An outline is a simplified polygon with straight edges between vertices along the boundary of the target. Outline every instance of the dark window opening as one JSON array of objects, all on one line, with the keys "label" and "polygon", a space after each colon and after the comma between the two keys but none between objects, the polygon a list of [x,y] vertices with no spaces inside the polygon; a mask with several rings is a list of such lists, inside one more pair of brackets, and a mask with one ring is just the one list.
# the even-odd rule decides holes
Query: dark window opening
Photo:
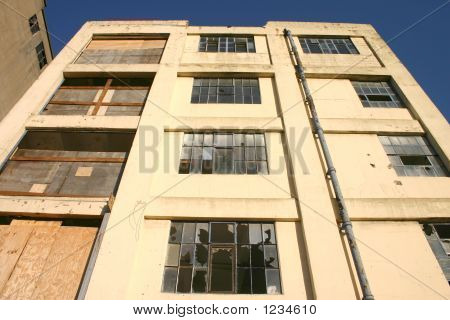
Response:
[{"label": "dark window opening", "polygon": [[206,293],[277,294],[281,293],[281,284],[279,270],[277,247],[275,239],[274,223],[220,222],[172,222],[169,234],[169,241],[166,258],[162,291],[176,293]]},{"label": "dark window opening", "polygon": [[353,86],[364,107],[396,108],[404,107],[404,105],[400,98],[388,82],[362,81],[352,81]]},{"label": "dark window opening", "polygon": [[417,136],[379,136],[379,139],[394,169],[399,176],[447,176],[447,172],[445,167],[434,149],[425,137]]},{"label": "dark window opening", "polygon": [[40,31],[37,15],[36,14],[29,18],[29,26],[32,33],[33,34],[34,34]]},{"label": "dark window opening", "polygon": [[360,54],[353,43],[350,38],[312,38],[300,37],[299,39],[302,49],[304,53],[327,54]]},{"label": "dark window opening", "polygon": [[235,134],[231,133],[185,133],[183,139],[183,145],[180,157],[179,174],[186,174],[268,174],[268,167],[264,133],[254,133]]},{"label": "dark window opening", "polygon": [[47,66],[47,60],[44,46],[43,42],[40,42],[36,48],[35,47],[36,51],[38,60],[40,69],[42,69],[46,64]]}]

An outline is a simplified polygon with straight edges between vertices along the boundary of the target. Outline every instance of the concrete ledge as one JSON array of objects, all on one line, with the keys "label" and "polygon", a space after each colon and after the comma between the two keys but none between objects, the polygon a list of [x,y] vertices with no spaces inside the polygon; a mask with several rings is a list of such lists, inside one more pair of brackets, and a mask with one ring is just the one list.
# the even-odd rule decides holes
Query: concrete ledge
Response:
[{"label": "concrete ledge", "polygon": [[96,217],[102,215],[108,202],[108,198],[73,198],[63,197],[59,198],[39,197],[13,196],[0,196],[0,215],[11,215],[9,214],[37,217],[57,217],[61,216],[65,217],[78,216]]},{"label": "concrete ledge", "polygon": [[381,81],[386,79],[390,77],[392,73],[386,68],[382,67],[358,67],[358,65],[350,66],[340,66],[336,67],[332,66],[322,67],[308,66],[306,63],[305,68],[305,74],[307,78],[323,78],[332,80],[333,79],[340,79]]},{"label": "concrete ledge", "polygon": [[410,220],[414,221],[438,219],[450,219],[450,199],[441,198],[431,199],[418,198],[412,199],[391,199],[384,198],[370,199],[365,198],[358,199],[353,198],[349,199],[345,199],[351,220]]},{"label": "concrete ledge", "polygon": [[82,129],[105,130],[111,129],[118,130],[135,130],[137,129],[140,117],[138,116],[101,116],[55,115],[34,115],[29,117],[25,125],[26,129],[50,129],[54,128],[61,129]]},{"label": "concrete ledge", "polygon": [[338,119],[324,118],[320,120],[325,133],[387,133],[406,133],[423,134],[424,131],[419,122],[415,120],[385,119]]},{"label": "concrete ledge", "polygon": [[218,76],[225,75],[228,73],[238,74],[241,76],[259,76],[272,77],[274,74],[274,70],[272,66],[268,64],[248,64],[244,65],[240,64],[219,63],[201,64],[194,64],[180,64],[178,71],[178,76],[197,76],[200,74],[206,74],[209,76]]},{"label": "concrete ledge", "polygon": [[177,117],[177,119],[169,118],[165,121],[165,131],[179,132],[189,130],[206,130],[210,129],[219,130],[257,130],[269,132],[282,132],[283,128],[282,123],[280,118],[234,118],[230,117],[228,118],[206,117]]},{"label": "concrete ledge", "polygon": [[141,214],[150,219],[170,219],[174,218],[183,219],[229,219],[236,220],[236,216],[242,219],[267,220],[276,221],[299,221],[300,217],[298,213],[294,199],[267,199],[211,198],[173,197],[160,197],[146,204],[142,204]]},{"label": "concrete ledge", "polygon": [[85,77],[94,76],[102,76],[119,75],[123,77],[131,76],[138,74],[142,76],[153,76],[159,69],[159,64],[69,64],[64,68],[63,72],[65,77],[77,77],[81,76]]}]

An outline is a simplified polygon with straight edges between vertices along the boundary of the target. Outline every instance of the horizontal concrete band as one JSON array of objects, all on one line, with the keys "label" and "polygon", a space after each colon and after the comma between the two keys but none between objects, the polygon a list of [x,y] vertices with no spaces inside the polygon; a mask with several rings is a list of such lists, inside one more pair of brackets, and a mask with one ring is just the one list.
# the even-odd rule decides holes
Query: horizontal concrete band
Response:
[{"label": "horizontal concrete band", "polygon": [[299,221],[300,217],[298,213],[294,199],[255,199],[205,198],[171,197],[161,197],[148,202],[148,204],[142,204],[141,208],[137,213],[142,215],[149,219],[205,219],[209,220],[214,219],[237,220],[261,220],[284,221]]},{"label": "horizontal concrete band", "polygon": [[320,120],[325,133],[380,133],[384,134],[393,133],[400,133],[423,134],[424,131],[419,122],[415,120],[391,119],[340,119],[322,118]]},{"label": "horizontal concrete band", "polygon": [[152,76],[156,74],[159,69],[159,64],[69,64],[64,68],[63,73],[65,77],[79,77],[102,76],[119,75],[122,77],[132,76],[138,74],[141,76]]},{"label": "horizontal concrete band", "polygon": [[73,198],[63,197],[59,198],[16,196],[0,196],[0,215],[4,216],[9,214],[37,217],[60,217],[79,216],[94,217],[102,215],[108,203],[108,198]]},{"label": "horizontal concrete band", "polygon": [[66,115],[34,115],[29,117],[25,125],[26,129],[77,129],[108,130],[136,130],[138,126],[140,117],[138,116],[100,116]]},{"label": "horizontal concrete band", "polygon": [[257,130],[271,132],[282,132],[283,128],[282,123],[280,118],[256,118],[228,117],[224,118],[212,117],[179,117],[175,118],[171,117],[165,120],[165,131],[170,132],[177,132],[189,130]]},{"label": "horizontal concrete band", "polygon": [[446,220],[450,219],[450,199],[440,198],[400,198],[396,199],[390,198],[381,198],[371,199],[363,198],[359,199],[351,198],[345,198],[346,203],[351,220],[404,220],[417,221],[434,219],[439,220]]}]

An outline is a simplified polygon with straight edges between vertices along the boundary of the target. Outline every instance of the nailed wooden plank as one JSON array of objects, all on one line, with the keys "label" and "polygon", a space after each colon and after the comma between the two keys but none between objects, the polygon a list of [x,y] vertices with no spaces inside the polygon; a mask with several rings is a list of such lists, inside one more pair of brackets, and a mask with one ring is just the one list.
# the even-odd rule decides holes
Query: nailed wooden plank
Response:
[{"label": "nailed wooden plank", "polygon": [[97,232],[97,228],[85,227],[61,227],[58,232],[53,246],[49,254],[45,264],[43,273],[36,283],[36,288],[31,298],[34,299],[75,299],[87,261],[93,243]]},{"label": "nailed wooden plank", "polygon": [[47,197],[57,197],[78,198],[104,198],[108,196],[102,195],[91,195],[71,194],[66,194],[46,193],[36,193],[28,192],[12,191],[8,191],[2,190],[4,191],[0,191],[0,195],[5,196],[26,196]]},{"label": "nailed wooden plank", "polygon": [[102,102],[106,95],[110,86],[111,86],[112,80],[113,79],[108,79],[104,88],[98,100],[92,113],[92,115],[96,115],[97,114]]},{"label": "nailed wooden plank", "polygon": [[34,228],[26,245],[9,279],[0,294],[0,299],[31,299],[33,293],[36,287],[36,283],[41,276],[44,268],[45,263],[53,245],[61,225],[61,221],[35,221]]},{"label": "nailed wooden plank", "polygon": [[[86,106],[90,106],[95,104],[95,102],[91,102],[73,101],[55,101],[51,101],[52,106],[53,105],[75,105]],[[116,105],[125,106],[136,107],[140,107],[144,106],[145,102],[104,102],[99,105]]]},{"label": "nailed wooden plank", "polygon": [[115,39],[109,40],[92,40],[86,49],[107,50],[117,49],[120,50],[140,49],[153,48],[165,48],[166,39],[125,39],[121,40]]},{"label": "nailed wooden plank", "polygon": [[60,162],[89,162],[112,163],[124,163],[126,160],[126,158],[112,157],[111,158],[105,157],[64,157],[36,156],[19,156],[13,155],[9,160],[20,161],[37,161]]},{"label": "nailed wooden plank", "polygon": [[0,231],[1,233],[0,238],[2,241],[0,244],[0,293],[2,292],[5,285],[12,273],[20,256],[22,253],[34,227],[29,221],[18,222],[13,222],[7,226],[1,226]]}]

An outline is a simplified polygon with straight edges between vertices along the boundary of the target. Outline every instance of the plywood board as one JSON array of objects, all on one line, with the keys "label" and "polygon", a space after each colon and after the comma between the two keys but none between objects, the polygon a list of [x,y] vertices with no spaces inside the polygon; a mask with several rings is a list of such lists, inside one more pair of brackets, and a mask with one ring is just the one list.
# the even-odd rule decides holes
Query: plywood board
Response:
[{"label": "plywood board", "polygon": [[0,299],[30,299],[36,287],[38,279],[41,277],[45,263],[56,238],[58,232],[60,228],[61,221],[40,221],[34,223],[34,228],[26,245],[9,279],[0,294]]},{"label": "plywood board", "polygon": [[0,292],[2,292],[5,285],[12,273],[29,239],[34,227],[30,222],[26,221],[23,223],[13,223],[7,226],[2,225],[0,229]]},{"label": "plywood board", "polygon": [[87,49],[109,50],[114,49],[122,50],[133,49],[159,48],[164,48],[166,41],[165,39],[137,39],[119,40],[115,40],[92,40],[90,44],[88,45]]},{"label": "plywood board", "polygon": [[34,299],[74,299],[76,295],[86,264],[93,243],[97,232],[97,228],[83,227],[62,227],[59,231],[44,266],[43,273],[36,283],[36,288],[31,298]]}]

